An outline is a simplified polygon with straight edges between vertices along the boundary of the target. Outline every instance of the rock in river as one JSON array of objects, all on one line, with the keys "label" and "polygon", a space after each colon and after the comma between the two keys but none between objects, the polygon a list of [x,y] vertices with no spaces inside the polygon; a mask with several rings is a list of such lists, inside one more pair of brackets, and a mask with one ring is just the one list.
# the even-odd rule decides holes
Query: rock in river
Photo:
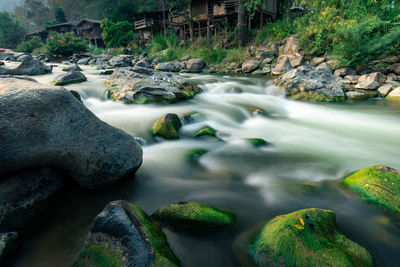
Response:
[{"label": "rock in river", "polygon": [[57,76],[53,82],[53,84],[59,86],[63,86],[65,85],[79,83],[87,81],[87,79],[85,75],[78,71],[73,70],[69,72],[64,74],[59,74],[61,75]]},{"label": "rock in river", "polygon": [[264,225],[260,231],[256,233],[237,242],[239,249],[249,256],[257,266],[286,266],[291,267],[300,266],[304,267],[321,266],[330,266],[334,267],[351,266],[358,266],[363,267],[370,266],[374,266],[374,261],[371,255],[366,249],[349,239],[337,230],[336,219],[335,213],[329,210],[317,209],[304,209],[287,214],[278,216],[270,220]]},{"label": "rock in river", "polygon": [[138,266],[142,267],[151,266],[179,266],[180,264],[178,259],[170,248],[166,238],[159,224],[150,217],[139,207],[125,201],[113,201],[107,205],[101,213],[97,216],[88,236],[84,247],[79,254],[77,259],[72,265],[73,267],[94,266],[104,266],[123,267]]},{"label": "rock in river", "polygon": [[287,95],[294,99],[312,101],[335,102],[345,100],[345,94],[343,90],[343,84],[340,78],[334,76],[331,72],[304,65],[288,72],[275,80],[275,84],[283,88],[286,94]]},{"label": "rock in river", "polygon": [[23,227],[28,222],[42,211],[43,211],[47,204],[49,199],[54,193],[60,189],[63,184],[62,173],[58,170],[54,168],[42,167],[43,168],[37,167],[18,171],[14,171],[0,175],[0,232],[14,231]]},{"label": "rock in river", "polygon": [[45,64],[40,61],[32,59],[30,60],[26,60],[21,63],[18,67],[10,69],[11,68],[0,67],[0,74],[25,75],[39,75],[49,73],[53,72],[52,71],[52,67]]},{"label": "rock in river", "polygon": [[197,85],[185,82],[181,77],[175,74],[158,71],[145,68],[135,67],[130,68],[125,68],[117,69],[110,77],[108,82],[110,87],[108,91],[111,98],[116,101],[122,101],[126,103],[135,103],[139,104],[159,102],[171,103],[192,98],[196,94],[202,91]]},{"label": "rock in river", "polygon": [[157,120],[153,127],[152,131],[154,135],[163,137],[167,139],[175,139],[179,138],[179,130],[182,126],[181,122],[179,118],[176,114],[168,113]]},{"label": "rock in river", "polygon": [[125,176],[133,174],[138,168],[142,161],[142,149],[132,136],[101,121],[80,102],[75,98],[73,94],[64,89],[25,80],[10,78],[1,78],[0,83],[0,152],[0,173],[29,168],[33,166],[52,166],[64,170],[82,187],[94,188],[109,184]]},{"label": "rock in river", "polygon": [[344,178],[341,183],[347,188],[352,191],[360,197],[366,202],[398,215],[400,214],[400,172],[392,168],[383,165],[379,166],[375,166],[359,170],[352,173]]},{"label": "rock in river", "polygon": [[208,229],[215,229],[232,226],[236,223],[236,219],[235,215],[231,212],[222,210],[202,204],[197,202],[192,201],[190,202],[183,202],[173,203],[163,207],[158,210],[152,214],[152,217],[158,220],[171,224],[178,226],[191,228]]}]

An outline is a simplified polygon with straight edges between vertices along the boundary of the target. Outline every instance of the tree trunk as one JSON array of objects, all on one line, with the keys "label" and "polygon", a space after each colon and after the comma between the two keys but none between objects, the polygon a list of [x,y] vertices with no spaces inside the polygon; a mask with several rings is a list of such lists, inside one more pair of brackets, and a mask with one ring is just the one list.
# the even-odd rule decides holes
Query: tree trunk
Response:
[{"label": "tree trunk", "polygon": [[290,5],[291,0],[285,0],[285,18],[286,24],[289,24],[290,14]]},{"label": "tree trunk", "polygon": [[245,13],[246,15],[244,3],[245,0],[239,0],[238,13],[238,32],[239,46],[245,46],[247,41],[246,30],[246,18]]}]

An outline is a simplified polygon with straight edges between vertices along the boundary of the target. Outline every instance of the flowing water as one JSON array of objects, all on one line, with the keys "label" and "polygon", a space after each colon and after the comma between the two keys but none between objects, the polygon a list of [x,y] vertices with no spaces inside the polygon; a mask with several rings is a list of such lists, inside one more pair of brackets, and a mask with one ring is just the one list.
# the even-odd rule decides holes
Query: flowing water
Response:
[{"label": "flowing water", "polygon": [[[244,231],[275,216],[303,208],[316,207],[335,211],[340,230],[350,238],[367,248],[375,258],[378,266],[398,266],[400,259],[400,221],[364,203],[341,188],[337,181],[346,174],[357,169],[374,165],[383,164],[400,169],[400,105],[387,103],[379,99],[355,103],[335,104],[312,104],[292,101],[284,98],[271,80],[251,77],[184,74],[185,78],[197,82],[204,92],[189,101],[171,105],[127,105],[106,100],[104,82],[107,77],[97,75],[95,69],[86,66],[85,73],[88,77],[88,82],[67,87],[80,93],[86,106],[102,120],[131,134],[145,140],[143,164],[134,179],[101,191],[89,192],[72,186],[63,190],[43,216],[30,226],[14,266],[67,266],[72,262],[82,246],[93,219],[110,200],[124,199],[139,205],[150,214],[161,206],[171,202],[194,200],[225,209],[233,210],[237,214],[238,224],[229,230],[198,235],[165,228],[170,245],[185,266],[239,266],[231,247],[235,238]],[[192,123],[185,123],[181,131],[181,139],[174,141],[155,140],[150,134],[153,123],[165,113],[175,113],[181,116],[195,112]],[[218,138],[196,139],[190,136],[205,125],[212,127],[218,131]],[[245,138],[262,138],[270,142],[271,146],[256,148],[247,143]],[[186,155],[194,149],[205,149],[209,152],[200,157],[198,162],[189,161]],[[36,77],[39,82],[50,83],[54,74]],[[55,74],[61,71],[56,67]]]}]

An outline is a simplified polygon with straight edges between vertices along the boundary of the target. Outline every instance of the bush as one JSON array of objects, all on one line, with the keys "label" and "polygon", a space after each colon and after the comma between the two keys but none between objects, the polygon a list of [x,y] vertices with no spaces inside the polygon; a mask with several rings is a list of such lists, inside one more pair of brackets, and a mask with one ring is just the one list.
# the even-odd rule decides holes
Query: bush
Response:
[{"label": "bush", "polygon": [[127,21],[124,21],[115,23],[105,18],[102,22],[101,26],[103,30],[102,37],[106,46],[110,48],[125,47],[129,45],[133,41],[134,37],[133,32],[133,25]]},{"label": "bush", "polygon": [[73,33],[66,33],[60,34],[62,33],[51,32],[46,43],[46,47],[51,55],[55,55],[70,56],[74,54],[79,53],[85,52],[89,49],[89,45],[88,41],[80,37],[76,37]]},{"label": "bush", "polygon": [[16,51],[21,52],[27,53],[31,53],[36,49],[40,48],[45,45],[44,44],[39,38],[33,38],[33,39],[25,41],[23,41],[16,47]]},{"label": "bush", "polygon": [[152,52],[155,53],[159,52],[166,49],[174,49],[179,47],[180,40],[178,36],[176,34],[171,32],[167,32],[165,35],[159,33],[154,35],[152,39]]}]

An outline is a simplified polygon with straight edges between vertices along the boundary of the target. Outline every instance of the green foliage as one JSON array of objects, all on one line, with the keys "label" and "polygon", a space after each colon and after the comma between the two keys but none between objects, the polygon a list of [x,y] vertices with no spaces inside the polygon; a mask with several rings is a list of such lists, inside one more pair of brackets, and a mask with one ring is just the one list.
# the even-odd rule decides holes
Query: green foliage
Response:
[{"label": "green foliage", "polygon": [[133,4],[130,2],[124,1],[126,2],[121,3],[113,12],[110,17],[110,20],[114,22],[118,22],[127,21],[131,23],[135,22],[134,21],[134,16],[137,12],[137,7]]},{"label": "green foliage", "polygon": [[152,52],[155,53],[159,52],[166,49],[175,49],[179,47],[179,42],[180,42],[179,38],[175,33],[167,32],[165,35],[160,33],[154,35],[152,41]]},{"label": "green foliage", "polygon": [[45,45],[44,44],[39,38],[33,38],[33,39],[25,41],[23,41],[20,43],[18,45],[15,50],[19,52],[30,53],[31,53],[36,49],[40,48]]},{"label": "green foliage", "polygon": [[15,48],[17,44],[21,43],[20,42],[23,38],[26,32],[25,28],[12,16],[7,12],[0,12],[0,47],[7,48]]},{"label": "green foliage", "polygon": [[133,25],[127,21],[123,21],[115,23],[105,18],[102,22],[101,26],[103,30],[102,37],[107,47],[114,48],[119,47],[123,47],[127,46],[134,38],[133,33]]},{"label": "green foliage", "polygon": [[72,33],[62,33],[51,32],[49,36],[47,41],[46,46],[48,50],[51,55],[55,55],[70,56],[74,54],[79,53],[86,52],[89,47],[89,43],[84,39],[76,36]]},{"label": "green foliage", "polygon": [[253,16],[254,18],[255,13],[259,10],[262,5],[263,8],[267,8],[266,7],[262,0],[247,0],[249,1],[245,1],[244,5],[247,10],[252,18]]},{"label": "green foliage", "polygon": [[54,10],[54,15],[55,19],[57,22],[58,23],[63,23],[67,22],[66,15],[64,9],[59,7]]},{"label": "green foliage", "polygon": [[270,22],[268,23],[259,31],[257,33],[254,40],[255,44],[259,45],[263,43],[266,39],[272,42],[273,42],[284,39],[284,38],[288,37],[293,34],[296,33],[296,28],[294,23],[290,23],[288,24],[283,20],[279,20],[275,22]]}]

